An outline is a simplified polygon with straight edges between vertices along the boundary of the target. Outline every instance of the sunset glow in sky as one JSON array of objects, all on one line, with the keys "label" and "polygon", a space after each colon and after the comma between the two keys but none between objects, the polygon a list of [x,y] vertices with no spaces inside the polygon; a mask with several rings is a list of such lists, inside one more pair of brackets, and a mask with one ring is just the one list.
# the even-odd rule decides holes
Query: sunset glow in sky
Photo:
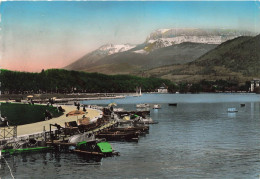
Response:
[{"label": "sunset glow in sky", "polygon": [[120,44],[130,43],[137,44],[144,42],[146,38],[152,31],[162,28],[188,27],[203,28],[224,28],[249,30],[255,32],[260,32],[260,5],[253,1],[249,2],[146,2],[99,2],[81,1],[77,2],[73,1],[63,2],[59,1],[53,2],[35,2],[31,1],[23,2],[10,2],[2,2],[0,7],[1,15],[1,68],[23,71],[40,71],[41,69],[56,68],[61,68],[78,59],[89,52],[107,43]]}]

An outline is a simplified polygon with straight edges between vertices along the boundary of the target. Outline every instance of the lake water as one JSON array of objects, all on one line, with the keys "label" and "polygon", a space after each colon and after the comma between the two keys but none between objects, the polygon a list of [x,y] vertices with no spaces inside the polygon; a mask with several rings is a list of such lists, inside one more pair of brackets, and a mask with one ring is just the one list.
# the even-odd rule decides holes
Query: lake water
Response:
[{"label": "lake water", "polygon": [[[86,158],[72,153],[36,153],[32,154],[11,156],[6,158],[16,178],[239,178],[243,179],[258,178],[260,173],[260,103],[260,95],[250,94],[167,94],[163,95],[153,94],[146,94],[141,97],[129,97],[122,99],[91,101],[83,102],[87,104],[107,104],[113,102],[118,103],[118,106],[130,110],[134,110],[136,103],[161,103],[162,109],[155,110],[151,109],[151,117],[160,123],[150,126],[150,133],[140,139],[138,143],[132,142],[113,142],[112,144],[114,149],[120,152],[121,156],[108,158],[104,158],[100,160]],[[11,178],[9,170],[3,159],[0,159],[0,178]],[[228,107],[234,107],[238,109],[238,113],[227,113]],[[178,103],[178,107],[168,106],[168,103],[174,103]],[[245,103],[246,107],[240,107],[240,103]]]}]

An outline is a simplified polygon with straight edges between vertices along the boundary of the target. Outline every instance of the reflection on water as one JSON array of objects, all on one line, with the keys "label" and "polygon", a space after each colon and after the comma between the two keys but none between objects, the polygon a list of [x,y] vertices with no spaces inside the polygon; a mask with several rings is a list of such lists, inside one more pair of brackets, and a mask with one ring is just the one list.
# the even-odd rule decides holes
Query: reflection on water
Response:
[{"label": "reflection on water", "polygon": [[236,113],[235,112],[233,113],[227,112],[229,113],[227,113],[229,118],[235,118],[236,117]]},{"label": "reflection on water", "polygon": [[[260,162],[259,155],[260,147],[259,143],[260,135],[260,111],[259,102],[255,99],[259,99],[259,95],[243,95],[240,102],[237,95],[225,95],[226,101],[220,103],[217,95],[210,96],[207,93],[207,97],[199,95],[198,96],[182,95],[183,101],[191,101],[191,103],[178,103],[177,107],[168,105],[169,100],[174,101],[176,95],[168,95],[166,99],[164,95],[147,95],[137,98],[128,98],[115,101],[119,104],[118,106],[130,110],[134,110],[136,103],[161,103],[162,108],[157,110],[151,109],[151,117],[160,123],[150,126],[150,132],[145,137],[141,137],[138,143],[113,142],[112,145],[114,149],[120,152],[120,156],[101,159],[93,159],[71,153],[36,153],[28,155],[23,155],[11,156],[7,158],[16,178],[112,178],[248,178],[257,178],[260,170]],[[0,172],[0,177],[5,178],[10,178],[9,170],[3,160],[0,160],[1,167]],[[238,109],[238,113],[227,113],[228,107],[234,107]],[[197,98],[209,99],[208,103],[196,103]],[[245,107],[240,107],[241,102],[246,103]],[[103,103],[108,104],[112,100],[108,100]],[[216,101],[212,103],[214,96]],[[88,104],[94,104],[91,100]],[[181,99],[177,97],[176,101]],[[139,100],[135,103],[134,100]]]}]

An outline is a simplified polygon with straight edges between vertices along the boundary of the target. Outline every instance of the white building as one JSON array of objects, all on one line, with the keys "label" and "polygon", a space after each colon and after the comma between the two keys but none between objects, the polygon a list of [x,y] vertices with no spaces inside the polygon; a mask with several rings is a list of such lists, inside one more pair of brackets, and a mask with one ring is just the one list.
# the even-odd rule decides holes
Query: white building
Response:
[{"label": "white building", "polygon": [[260,81],[260,79],[255,79],[251,81],[251,85],[250,90],[252,92],[254,92],[255,88],[258,87],[259,87]]},{"label": "white building", "polygon": [[157,89],[155,90],[159,93],[168,93],[168,88],[164,83]]}]

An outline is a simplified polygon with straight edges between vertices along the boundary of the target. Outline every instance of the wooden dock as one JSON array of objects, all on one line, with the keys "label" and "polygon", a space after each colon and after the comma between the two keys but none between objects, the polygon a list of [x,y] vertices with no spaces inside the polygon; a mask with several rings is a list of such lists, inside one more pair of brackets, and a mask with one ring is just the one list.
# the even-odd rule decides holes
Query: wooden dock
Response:
[{"label": "wooden dock", "polygon": [[[61,126],[61,127],[65,127],[65,122],[76,121],[78,117],[66,117],[66,113],[75,110],[76,108],[77,107],[71,105],[69,106],[62,106],[65,110],[66,112],[62,116],[45,121],[29,124],[17,126],[3,127],[0,128],[0,146],[8,142],[12,142],[31,139],[33,138],[35,139],[44,140],[50,138],[50,136],[58,132],[55,128],[52,132],[48,131],[50,124],[55,124],[55,123]],[[87,112],[86,117],[88,117],[92,120],[95,120],[103,117],[103,113],[101,110],[97,109],[87,108]],[[100,130],[109,126],[105,125],[107,126],[101,126]]]},{"label": "wooden dock", "polygon": [[[69,135],[64,135],[64,132],[61,130],[60,132],[58,129],[54,129],[50,131],[44,131],[36,133],[30,134],[14,137],[10,137],[3,139],[0,140],[0,146],[5,144],[11,142],[25,141],[31,139],[39,140],[50,141],[57,138],[64,140],[69,139],[67,138],[71,136]],[[84,133],[86,134],[96,134],[107,129],[114,127],[118,123],[115,121],[111,121],[107,123],[106,123],[103,125],[93,130],[91,130]],[[55,141],[50,143],[54,143],[56,145],[63,145],[61,142],[56,141],[56,144],[55,143]]]}]

